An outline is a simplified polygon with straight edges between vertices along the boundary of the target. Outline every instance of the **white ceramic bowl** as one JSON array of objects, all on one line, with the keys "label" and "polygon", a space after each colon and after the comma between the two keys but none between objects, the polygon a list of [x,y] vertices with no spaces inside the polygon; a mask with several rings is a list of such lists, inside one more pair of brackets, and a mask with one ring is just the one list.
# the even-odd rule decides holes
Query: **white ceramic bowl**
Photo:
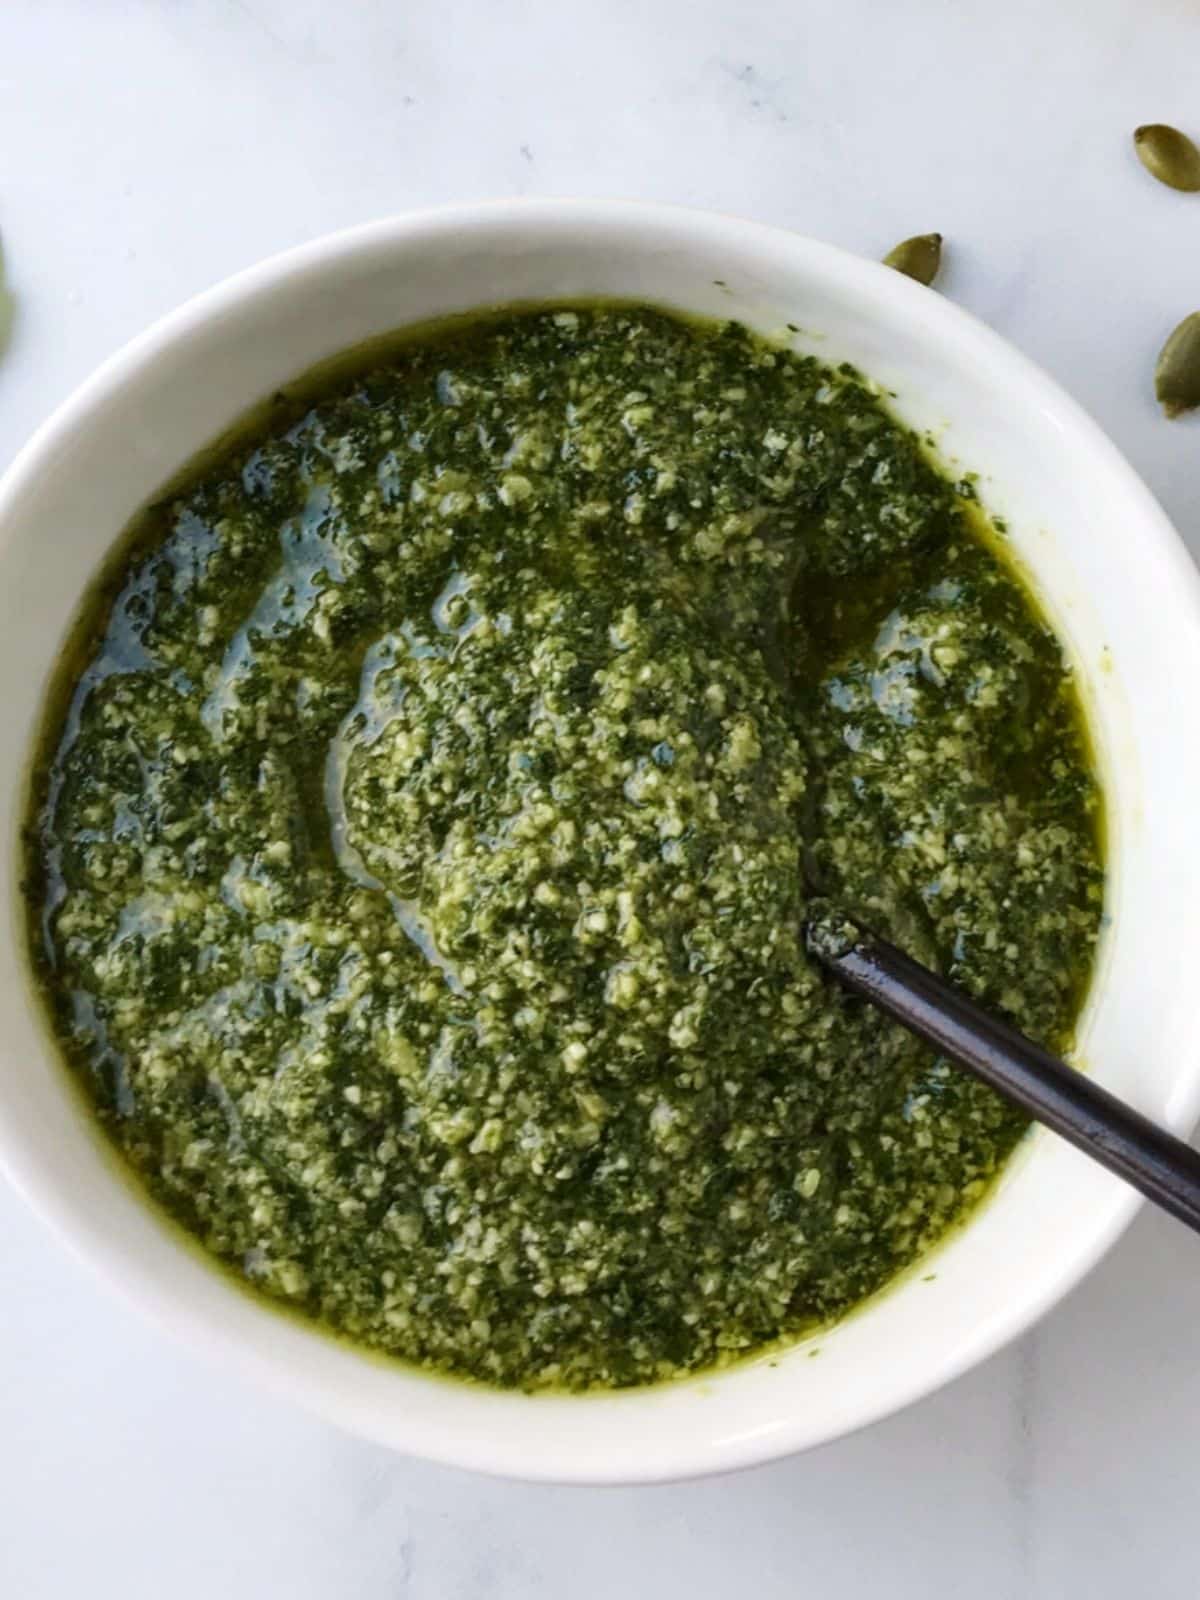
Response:
[{"label": "white ceramic bowl", "polygon": [[1200,787],[1200,593],[1191,563],[1150,494],[1088,417],[1036,368],[950,302],[889,270],[792,234],[717,216],[622,203],[516,202],[404,217],[330,237],[272,260],[195,299],[116,355],[39,431],[0,484],[0,770],[4,771],[0,897],[9,908],[8,936],[0,942],[0,1157],[13,1180],[68,1244],[168,1327],[365,1436],[441,1461],[529,1478],[632,1482],[698,1474],[765,1460],[830,1439],[891,1412],[960,1373],[1024,1329],[1085,1274],[1129,1222],[1135,1195],[1047,1133],[1030,1136],[981,1214],[938,1251],[934,1267],[914,1274],[808,1348],[702,1380],[602,1397],[526,1397],[446,1383],[366,1357],[271,1311],[204,1264],[120,1178],[49,1046],[27,985],[15,878],[24,771],[47,677],[87,579],[133,512],[247,407],[330,354],[403,324],[486,304],[583,296],[633,297],[774,329],[798,324],[797,344],[831,361],[850,360],[892,391],[901,417],[936,434],[947,457],[982,474],[984,500],[1003,517],[1083,675],[1108,785],[1112,846],[1111,922],[1083,1031],[1083,1057],[1100,1080],[1176,1131],[1187,1131],[1200,1109],[1200,991],[1191,969],[1200,941],[1200,850],[1193,816]]}]

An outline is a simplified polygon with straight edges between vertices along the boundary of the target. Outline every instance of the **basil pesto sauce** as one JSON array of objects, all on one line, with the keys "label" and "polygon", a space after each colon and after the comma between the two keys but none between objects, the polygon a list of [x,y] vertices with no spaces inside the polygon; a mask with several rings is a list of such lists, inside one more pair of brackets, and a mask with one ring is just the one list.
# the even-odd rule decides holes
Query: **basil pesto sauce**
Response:
[{"label": "basil pesto sauce", "polygon": [[825,891],[1053,1046],[1069,1043],[1103,906],[1096,785],[1061,648],[963,500],[858,376],[769,346],[739,327],[690,323],[654,310],[594,307],[515,313],[434,330],[316,400],[290,403],[143,520],[93,608],[52,710],[27,830],[32,946],[52,1024],[113,1140],[146,1187],[205,1247],[261,1289],[357,1341],[445,1372],[526,1388],[641,1384],[731,1360],[840,1314],[918,1256],[981,1194],[1024,1126],[1000,1100],[822,979],[800,945],[806,894]]}]

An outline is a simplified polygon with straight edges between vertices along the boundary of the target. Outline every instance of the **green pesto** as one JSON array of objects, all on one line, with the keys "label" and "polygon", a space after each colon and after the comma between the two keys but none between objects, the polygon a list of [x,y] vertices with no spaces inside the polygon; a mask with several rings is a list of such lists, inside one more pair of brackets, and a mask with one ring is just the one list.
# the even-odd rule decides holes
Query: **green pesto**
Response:
[{"label": "green pesto", "polygon": [[823,980],[801,947],[805,897],[827,892],[1052,1045],[1066,1047],[1085,990],[1102,906],[1098,792],[1061,647],[963,499],[858,376],[770,346],[737,326],[690,323],[650,309],[582,307],[507,314],[431,332],[314,400],[282,405],[139,523],[91,609],[52,706],[31,799],[27,869],[35,966],[54,1029],[114,1142],[146,1187],[206,1248],[264,1292],[364,1345],[449,1373],[525,1388],[636,1385],[728,1362],[838,1316],[920,1256],[983,1193],[1024,1126],[1001,1101]]}]

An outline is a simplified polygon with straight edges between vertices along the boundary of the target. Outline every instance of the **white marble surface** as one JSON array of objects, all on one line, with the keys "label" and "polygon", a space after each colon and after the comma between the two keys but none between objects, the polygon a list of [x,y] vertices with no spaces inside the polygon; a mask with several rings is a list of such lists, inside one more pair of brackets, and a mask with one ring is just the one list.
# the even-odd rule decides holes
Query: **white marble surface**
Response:
[{"label": "white marble surface", "polygon": [[[939,227],[952,243],[944,288],[1039,359],[1100,417],[1200,551],[1200,426],[1160,421],[1147,388],[1156,347],[1178,316],[1200,305],[1200,203],[1155,187],[1133,162],[1127,134],[1139,120],[1176,120],[1200,132],[1200,8],[1189,0],[524,0],[0,0],[0,225],[19,317],[0,371],[0,462],[98,359],[183,297],[267,253],[329,229],[409,206],[506,193],[600,193],[678,200],[770,219],[876,255],[902,235]],[[1179,1228],[1145,1215],[1090,1281],[1021,1344],[910,1412],[819,1453],[733,1479],[639,1491],[567,1491],[490,1482],[392,1457],[260,1396],[166,1344],[63,1255],[9,1192],[0,1188],[0,1597],[157,1599],[424,1600],[778,1597],[972,1596],[976,1600],[1193,1596],[1197,1590],[1200,1247]]]}]

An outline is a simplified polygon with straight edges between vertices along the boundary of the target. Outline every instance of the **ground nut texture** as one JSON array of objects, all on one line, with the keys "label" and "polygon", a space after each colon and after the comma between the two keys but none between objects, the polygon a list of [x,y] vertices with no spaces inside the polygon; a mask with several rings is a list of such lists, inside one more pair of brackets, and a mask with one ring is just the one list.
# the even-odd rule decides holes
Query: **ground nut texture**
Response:
[{"label": "ground nut texture", "polygon": [[289,401],[137,527],[53,701],[27,832],[31,938],[52,1025],[114,1141],[145,1186],[202,1245],[257,1288],[353,1340],[442,1371],[502,1385],[569,1388],[642,1384],[737,1358],[840,1314],[921,1254],[982,1192],[1022,1130],[1015,1114],[819,976],[801,946],[806,895],[827,893],[1054,1045],[1069,1042],[1102,911],[1097,792],[1062,651],[984,530],[967,488],[949,484],[863,381],[725,327],[689,323],[649,309],[599,307],[519,313],[434,330],[314,400]]}]

